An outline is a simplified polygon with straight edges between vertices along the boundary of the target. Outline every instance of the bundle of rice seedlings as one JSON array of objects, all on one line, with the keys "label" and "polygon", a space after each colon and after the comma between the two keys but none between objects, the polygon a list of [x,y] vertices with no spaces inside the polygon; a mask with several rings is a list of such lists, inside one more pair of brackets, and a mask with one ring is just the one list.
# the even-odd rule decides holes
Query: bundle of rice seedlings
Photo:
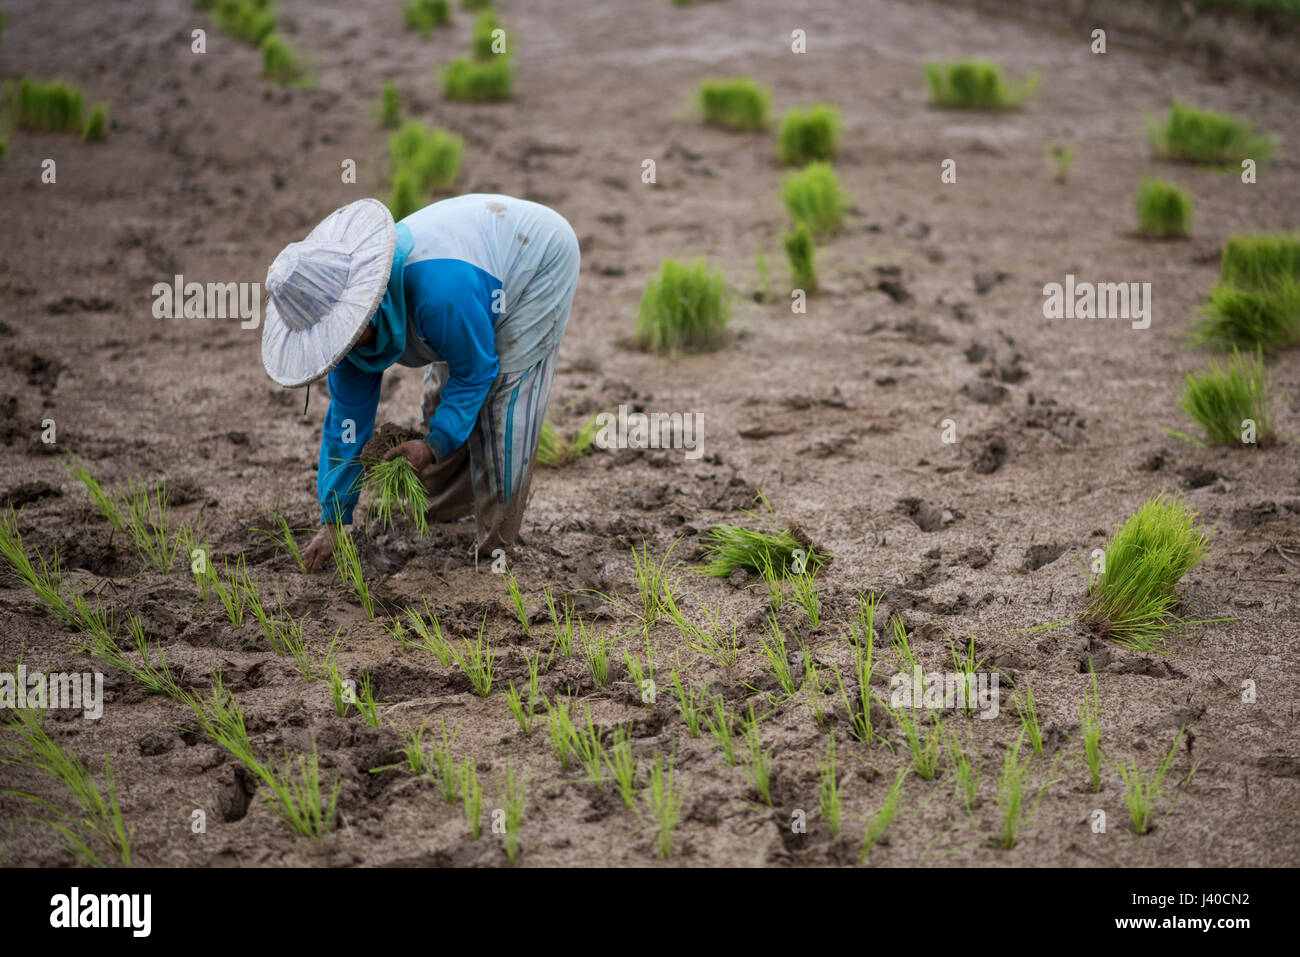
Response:
[{"label": "bundle of rice seedlings", "polygon": [[271,33],[262,40],[260,46],[263,62],[263,75],[282,85],[288,85],[300,79],[303,74],[303,67],[297,54],[291,46],[277,33]]},{"label": "bundle of rice seedlings", "polygon": [[784,529],[768,532],[756,531],[729,524],[713,526],[704,536],[702,544],[709,561],[701,570],[704,575],[727,578],[739,567],[758,574],[783,576],[792,572],[796,574],[804,572],[814,575],[828,562],[831,556],[814,544],[798,526],[791,525]]},{"label": "bundle of rice seedlings", "polygon": [[1037,76],[1032,74],[1019,83],[1012,83],[1005,79],[999,66],[991,61],[974,59],[943,63],[927,63],[924,68],[932,104],[938,107],[985,110],[1003,110],[1019,108],[1037,86]]},{"label": "bundle of rice seedlings", "polygon": [[1271,381],[1262,359],[1262,350],[1257,351],[1254,357],[1240,355],[1234,350],[1232,361],[1223,367],[1211,359],[1208,370],[1200,375],[1189,373],[1186,378],[1187,385],[1179,400],[1179,407],[1203,429],[1206,443],[1229,446],[1241,446],[1245,444],[1271,445],[1275,440],[1271,424]]},{"label": "bundle of rice seedlings", "polygon": [[802,165],[815,160],[829,161],[834,158],[838,136],[842,126],[842,116],[835,107],[825,104],[815,104],[804,111],[790,110],[783,117],[778,139],[778,157],[781,163],[787,165]]},{"label": "bundle of rice seedlings", "polygon": [[703,81],[699,88],[697,97],[705,122],[735,130],[763,130],[770,125],[770,91],[747,77],[729,78]]},{"label": "bundle of rice seedlings", "polygon": [[107,138],[108,120],[107,105],[100,104],[95,106],[87,119],[82,132],[82,141],[86,143],[101,142]]},{"label": "bundle of rice seedlings", "polygon": [[398,91],[395,83],[390,81],[384,84],[381,93],[379,113],[379,121],[382,128],[389,129],[396,129],[400,123],[400,107]]},{"label": "bundle of rice seedlings", "polygon": [[[471,47],[472,57],[479,61],[487,61],[499,56],[508,54],[508,50],[505,46],[504,29],[499,38],[493,35],[502,28],[494,10],[486,9],[476,18],[472,32]],[[500,49],[498,49],[498,39],[500,39]]]},{"label": "bundle of rice seedlings", "polygon": [[782,184],[782,197],[792,221],[796,224],[805,223],[815,237],[834,234],[841,228],[848,203],[837,178],[829,164],[820,161],[810,163],[802,170],[787,177]]},{"label": "bundle of rice seedlings", "polygon": [[1261,348],[1267,353],[1300,342],[1300,234],[1243,234],[1230,237],[1223,251],[1220,280],[1201,309],[1201,319],[1193,327],[1190,336],[1192,343],[1222,350],[1241,347],[1250,350]]},{"label": "bundle of rice seedlings", "polygon": [[391,459],[379,461],[368,465],[364,471],[363,487],[369,494],[368,516],[378,517],[381,528],[394,528],[396,515],[405,515],[410,518],[421,535],[427,534],[428,526],[425,511],[427,504],[427,492],[414,468],[405,456],[397,455]]},{"label": "bundle of rice seedlings", "polygon": [[463,152],[463,139],[442,128],[430,128],[417,121],[409,121],[389,137],[390,158],[395,172],[408,171],[413,175],[417,189],[422,193],[449,188],[455,181],[461,167]]},{"label": "bundle of rice seedlings", "polygon": [[1271,158],[1276,148],[1276,138],[1271,134],[1256,130],[1250,121],[1224,113],[1202,110],[1175,101],[1164,119],[1148,122],[1148,135],[1154,151],[1159,155],[1175,160],[1223,166],[1240,164],[1242,160],[1252,159],[1261,164]]},{"label": "bundle of rice seedlings", "polygon": [[1048,154],[1053,164],[1055,182],[1065,183],[1074,161],[1074,153],[1072,149],[1062,144],[1056,144],[1049,148]]},{"label": "bundle of rice seedlings", "polygon": [[417,185],[416,176],[412,171],[403,169],[394,173],[393,180],[393,191],[388,204],[395,220],[400,220],[422,208],[424,204],[422,195]]},{"label": "bundle of rice seedlings", "polygon": [[83,132],[84,97],[81,90],[61,80],[46,83],[24,76],[11,94],[11,112],[15,125],[22,129],[55,132]]},{"label": "bundle of rice seedlings", "polygon": [[571,464],[590,452],[595,438],[600,429],[598,415],[593,415],[582,425],[572,441],[568,440],[553,427],[549,420],[544,421],[536,454],[536,463],[544,467],[557,468]]},{"label": "bundle of rice seedlings", "polygon": [[405,27],[409,30],[418,30],[424,39],[428,39],[435,28],[448,25],[450,21],[450,8],[448,0],[408,0],[403,10]]},{"label": "bundle of rice seedlings", "polygon": [[1082,619],[1104,637],[1136,650],[1158,651],[1167,633],[1196,623],[1176,614],[1175,588],[1184,575],[1199,564],[1209,552],[1209,534],[1196,526],[1196,514],[1177,496],[1168,500],[1162,493],[1150,499],[1118,527],[1104,551],[1104,572],[1088,581],[1089,603]]},{"label": "bundle of rice seedlings", "polygon": [[45,558],[38,553],[39,568],[27,554],[18,525],[19,512],[10,504],[6,513],[0,514],[0,555],[9,567],[33,592],[42,604],[66,623],[72,625],[78,624],[78,619],[73,606],[69,605],[61,590],[61,573],[57,551],[52,564],[47,564]]},{"label": "bundle of rice seedlings", "polygon": [[1144,236],[1157,238],[1186,237],[1190,234],[1190,221],[1194,203],[1190,195],[1175,185],[1159,178],[1145,177],[1140,181],[1136,199],[1136,210],[1139,232]]},{"label": "bundle of rice seedlings", "polygon": [[513,89],[513,67],[511,57],[499,54],[488,61],[481,62],[465,58],[454,58],[441,73],[441,80],[444,96],[451,100],[471,102],[505,101],[511,98]]},{"label": "bundle of rice seedlings", "polygon": [[782,241],[790,262],[792,278],[792,288],[802,289],[806,292],[813,292],[819,287],[814,262],[815,249],[811,233],[805,223],[799,222],[792,231],[784,235]]},{"label": "bundle of rice seedlings", "polygon": [[215,7],[215,17],[218,24],[223,30],[245,43],[254,46],[260,46],[267,37],[275,31],[276,19],[270,8],[269,0],[218,0]]},{"label": "bundle of rice seedlings", "polygon": [[726,326],[730,313],[730,304],[721,272],[708,269],[702,258],[690,264],[667,258],[661,264],[659,276],[648,284],[642,298],[632,339],[641,348],[658,351],[705,350],[720,346],[725,338]]}]

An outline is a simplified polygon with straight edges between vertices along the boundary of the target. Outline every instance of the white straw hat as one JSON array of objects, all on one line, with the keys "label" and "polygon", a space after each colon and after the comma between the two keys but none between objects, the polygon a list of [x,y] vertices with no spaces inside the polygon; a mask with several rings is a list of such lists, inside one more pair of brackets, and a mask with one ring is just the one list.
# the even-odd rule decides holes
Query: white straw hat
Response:
[{"label": "white straw hat", "polygon": [[268,270],[265,287],[269,295],[263,331],[262,360],[268,375],[281,386],[294,387],[311,383],[331,371],[355,344],[382,301],[389,281],[396,242],[395,222],[387,206],[375,199],[366,197],[330,213],[303,241],[291,243],[279,254]]}]

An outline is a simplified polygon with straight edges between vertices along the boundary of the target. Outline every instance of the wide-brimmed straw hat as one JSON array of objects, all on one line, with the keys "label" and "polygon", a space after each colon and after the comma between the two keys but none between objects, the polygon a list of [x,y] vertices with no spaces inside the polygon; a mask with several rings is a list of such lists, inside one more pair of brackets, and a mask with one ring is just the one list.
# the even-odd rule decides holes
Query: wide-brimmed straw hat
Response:
[{"label": "wide-brimmed straw hat", "polygon": [[269,295],[263,331],[262,360],[268,376],[284,387],[307,385],[330,372],[352,348],[381,304],[389,280],[396,243],[395,221],[387,207],[377,199],[365,198],[339,208],[324,219],[304,240],[289,244],[276,258],[267,272],[266,289]]}]

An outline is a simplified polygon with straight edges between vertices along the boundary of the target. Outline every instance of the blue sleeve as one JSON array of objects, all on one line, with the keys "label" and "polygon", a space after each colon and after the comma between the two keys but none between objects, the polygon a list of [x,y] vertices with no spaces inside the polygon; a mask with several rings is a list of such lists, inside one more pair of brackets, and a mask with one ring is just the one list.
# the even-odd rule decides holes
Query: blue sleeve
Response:
[{"label": "blue sleeve", "polygon": [[345,359],[328,376],[330,402],[324,421],[318,468],[318,496],[322,509],[322,523],[340,521],[350,524],[360,490],[361,466],[358,458],[360,451],[373,433],[382,377],[382,373],[363,372]]},{"label": "blue sleeve", "polygon": [[448,365],[449,378],[440,391],[438,405],[431,419],[425,440],[439,460],[459,448],[467,439],[499,371],[499,362],[495,349],[495,337],[489,312],[475,296],[465,295],[448,300],[417,306],[417,318],[422,333],[429,343]]}]

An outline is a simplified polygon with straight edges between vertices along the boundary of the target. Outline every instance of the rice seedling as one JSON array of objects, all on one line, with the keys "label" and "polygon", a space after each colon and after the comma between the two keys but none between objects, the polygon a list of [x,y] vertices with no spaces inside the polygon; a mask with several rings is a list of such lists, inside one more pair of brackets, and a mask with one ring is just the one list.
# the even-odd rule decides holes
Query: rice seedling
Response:
[{"label": "rice seedling", "polygon": [[306,567],[296,540],[295,531],[282,513],[272,511],[272,514],[278,527],[278,535],[268,532],[263,532],[280,548],[291,556],[301,571],[306,571]]},{"label": "rice seedling", "polygon": [[276,626],[281,646],[293,658],[297,670],[301,677],[310,682],[315,681],[317,677],[312,657],[306,646],[304,634],[304,620],[294,618],[286,613],[281,604],[279,621]]},{"label": "rice seedling", "polygon": [[953,774],[955,790],[968,814],[973,816],[974,803],[977,797],[980,774],[973,752],[965,747],[959,739],[957,733],[949,731],[945,736],[944,741],[950,768]]},{"label": "rice seedling", "polygon": [[798,526],[791,525],[784,529],[773,524],[768,532],[755,531],[737,526],[724,524],[711,527],[701,541],[708,561],[700,572],[709,576],[727,578],[739,567],[761,575],[774,575],[779,578],[790,572],[801,573],[805,571],[816,574],[833,556],[813,544]]},{"label": "rice seedling", "polygon": [[647,543],[644,539],[640,553],[634,546],[632,550],[634,577],[637,588],[638,613],[644,626],[648,627],[657,622],[675,608],[674,592],[680,579],[670,578],[679,566],[680,561],[669,565],[671,554],[680,541],[680,537],[673,539],[661,561],[657,562],[650,557]]},{"label": "rice seedling", "polygon": [[[850,697],[837,664],[833,666],[842,701],[848,714],[853,735],[866,744],[871,744],[875,737],[871,713],[870,681],[875,671],[874,652],[874,630],[868,627],[858,642],[853,645],[854,657],[854,673],[857,683],[854,695]],[[874,604],[869,612],[874,616]]]},{"label": "rice seedling", "polygon": [[[423,196],[434,190],[446,190],[454,184],[461,168],[463,155],[463,139],[441,128],[430,128],[418,121],[408,121],[389,137],[390,158],[395,174],[404,171],[412,175],[416,191]],[[414,486],[419,478],[401,477],[401,484],[395,487],[403,494],[403,499],[420,503],[423,512],[423,495],[418,497]],[[411,464],[402,456],[387,461],[392,462],[405,461],[409,469]],[[398,476],[380,476],[385,481],[397,482]],[[387,466],[395,471],[396,466]]]},{"label": "rice seedling", "polygon": [[425,509],[427,505],[427,493],[423,484],[409,460],[402,454],[391,459],[378,461],[368,466],[364,473],[364,486],[369,494],[368,517],[372,516],[378,519],[381,528],[395,528],[395,519],[397,515],[409,516],[420,535],[426,535],[428,531]]},{"label": "rice seedling", "polygon": [[1071,148],[1060,144],[1055,144],[1049,148],[1048,153],[1053,165],[1055,182],[1065,183],[1074,164],[1074,153]]},{"label": "rice seedling", "polygon": [[276,23],[275,15],[270,9],[268,0],[217,0],[215,8],[215,18],[221,29],[243,42],[253,46],[259,46],[274,31]]},{"label": "rice seedling", "polygon": [[474,59],[480,61],[488,61],[494,57],[508,54],[507,39],[495,11],[489,9],[480,13],[474,23],[471,36],[471,53]]},{"label": "rice seedling", "polygon": [[1037,75],[1031,74],[1018,83],[1005,79],[1000,67],[991,61],[974,59],[943,63],[929,63],[923,66],[932,105],[944,108],[983,110],[1007,110],[1019,108],[1033,92],[1037,84]]},{"label": "rice seedling", "polygon": [[375,700],[372,675],[368,672],[364,672],[355,694],[355,705],[365,721],[369,726],[377,728],[382,726],[382,718],[378,710],[385,704]]},{"label": "rice seedling", "polygon": [[790,663],[788,649],[784,633],[774,617],[768,615],[765,631],[760,634],[761,648],[768,670],[775,680],[780,690],[788,697],[792,697],[796,690],[793,669]]},{"label": "rice seedling", "polygon": [[559,611],[554,596],[549,587],[544,589],[544,600],[547,605],[553,628],[553,636],[551,653],[552,657],[557,649],[567,658],[572,657],[574,646],[574,631],[571,604],[567,595],[563,601],[563,623],[561,623]]},{"label": "rice seedling", "polygon": [[1018,695],[1015,701],[1016,711],[1022,722],[1022,732],[1029,742],[1035,754],[1043,756],[1043,739],[1041,726],[1035,703],[1031,684],[1027,680],[1023,696]]},{"label": "rice seedling", "polygon": [[1266,289],[1282,278],[1300,279],[1300,234],[1237,234],[1230,237],[1224,246],[1221,262],[1220,282],[1252,289]]},{"label": "rice seedling", "polygon": [[333,556],[342,584],[350,587],[360,600],[368,619],[374,619],[374,603],[361,565],[359,551],[355,542],[344,525],[336,525],[333,532],[334,544]]},{"label": "rice seedling", "polygon": [[127,521],[119,506],[116,498],[104,489],[82,460],[72,453],[68,452],[63,463],[65,470],[85,487],[92,500],[102,513],[117,530],[125,534],[129,531]]},{"label": "rice seedling", "polygon": [[407,615],[412,630],[421,638],[420,646],[432,653],[443,666],[451,665],[454,655],[453,648],[444,635],[437,615],[429,608],[427,599],[424,599],[424,616],[408,608]]},{"label": "rice seedling", "polygon": [[673,763],[671,759],[666,764],[662,755],[657,755],[649,768],[647,786],[643,795],[655,833],[655,841],[659,857],[666,860],[671,854],[672,842],[683,799],[681,793],[676,789]]},{"label": "rice seedling", "polygon": [[903,786],[908,770],[904,768],[899,771],[891,786],[880,809],[867,825],[864,835],[862,848],[859,857],[859,862],[865,861],[882,837],[896,816],[903,793]]},{"label": "rice seedling", "polygon": [[1270,160],[1276,148],[1276,137],[1256,129],[1250,121],[1224,113],[1203,110],[1175,101],[1164,118],[1147,122],[1149,139],[1156,154],[1173,160],[1220,166],[1237,166],[1245,159],[1254,159],[1258,164]]},{"label": "rice seedling", "polygon": [[277,33],[270,33],[260,43],[264,76],[282,85],[288,85],[301,79],[305,71],[304,66],[298,54],[291,45]]},{"label": "rice seedling", "polygon": [[427,729],[427,724],[422,724],[414,731],[407,731],[406,740],[401,750],[405,761],[400,764],[387,765],[382,767],[371,769],[370,773],[378,773],[405,765],[412,775],[423,776],[430,772],[429,760],[424,748],[423,737]]},{"label": "rice seedling", "polygon": [[78,621],[75,609],[70,605],[61,592],[61,572],[56,551],[53,564],[47,563],[46,559],[38,553],[39,568],[27,554],[18,525],[19,513],[11,504],[5,513],[0,515],[0,554],[8,565],[31,590],[43,605],[69,625],[76,625]]},{"label": "rice seedling", "polygon": [[842,794],[837,769],[835,736],[833,731],[828,734],[826,756],[818,765],[819,797],[819,807],[822,819],[827,823],[833,837],[838,837],[840,829],[842,808]]},{"label": "rice seedling", "polygon": [[199,725],[199,730],[204,736],[229,752],[260,777],[265,777],[269,772],[257,758],[249,738],[243,711],[237,700],[225,689],[220,672],[213,674],[211,696],[206,702],[191,696],[186,701],[194,713]]},{"label": "rice seedling", "polygon": [[450,24],[450,9],[448,0],[408,0],[403,9],[405,29],[419,31],[423,39],[427,40],[435,28]]},{"label": "rice seedling", "polygon": [[745,751],[742,757],[742,768],[750,785],[764,803],[771,807],[771,759],[772,751],[763,749],[758,727],[759,722],[754,716],[752,700],[745,730]]},{"label": "rice seedling", "polygon": [[444,96],[449,100],[472,102],[504,101],[511,98],[513,87],[513,68],[510,56],[499,55],[486,62],[462,58],[453,59],[441,73],[441,81]]},{"label": "rice seedling", "polygon": [[71,645],[74,650],[104,662],[130,676],[150,694],[159,694],[183,701],[188,700],[188,695],[180,686],[167,663],[165,654],[159,646],[151,646],[145,633],[143,620],[129,611],[126,617],[126,628],[135,651],[140,657],[139,664],[129,658],[119,646],[113,633],[111,613],[105,609],[92,609],[83,604],[84,597],[78,594],[75,598],[83,625],[83,639]]},{"label": "rice seedling", "polygon": [[792,231],[783,235],[782,242],[790,263],[792,288],[812,292],[819,288],[815,265],[815,249],[811,233],[805,222],[798,222]]},{"label": "rice seedling", "polygon": [[0,792],[22,798],[55,816],[45,822],[59,833],[66,850],[83,865],[102,867],[107,865],[105,850],[126,867],[132,866],[133,825],[128,827],[123,819],[109,757],[105,755],[105,785],[102,792],[84,763],[75,755],[61,747],[46,731],[44,709],[10,709],[2,724],[8,731],[8,755],[0,755],[0,764],[30,767],[57,781],[75,802],[77,811],[68,811],[52,801],[28,792],[12,789]]},{"label": "rice seedling", "polygon": [[235,628],[241,628],[244,620],[245,602],[245,592],[241,585],[241,581],[246,575],[243,557],[241,553],[237,558],[233,572],[227,559],[223,562],[224,578],[218,575],[214,565],[210,560],[207,564],[211,586],[226,612],[228,619]]},{"label": "rice seedling", "polygon": [[293,756],[287,756],[281,768],[265,769],[261,778],[276,800],[276,810],[286,825],[296,834],[314,839],[324,837],[333,830],[342,779],[335,777],[328,799],[322,796],[320,771],[316,745],[313,739],[309,755],[298,755],[296,772]]},{"label": "rice seedling", "polygon": [[1267,446],[1274,443],[1271,413],[1272,387],[1271,378],[1263,362],[1262,349],[1257,349],[1254,357],[1240,355],[1234,348],[1233,360],[1224,367],[1210,359],[1208,370],[1199,374],[1187,373],[1185,388],[1179,399],[1179,407],[1203,430],[1203,439],[1198,440],[1178,433],[1173,434],[1206,444],[1241,447],[1249,445]]},{"label": "rice seedling", "polygon": [[440,740],[431,748],[430,755],[438,771],[438,784],[445,801],[450,804],[458,801],[461,791],[459,768],[455,760],[453,749],[456,733],[449,735],[444,717],[440,721]]},{"label": "rice seedling", "polygon": [[704,721],[710,733],[714,737],[729,765],[734,766],[738,763],[735,746],[735,718],[728,712],[725,700],[720,694],[713,698],[712,712],[705,714]]},{"label": "rice seedling", "polygon": [[349,679],[345,679],[336,661],[331,658],[326,664],[326,677],[330,687],[331,697],[338,717],[345,717],[350,706],[356,703],[356,695],[353,682]]},{"label": "rice seedling", "polygon": [[44,82],[28,77],[23,77],[11,92],[10,114],[17,128],[37,131],[82,133],[83,128],[84,98],[81,89],[61,80]]},{"label": "rice seedling", "polygon": [[603,760],[627,809],[634,808],[638,777],[638,762],[632,750],[630,729],[624,725],[614,729],[611,748],[602,752]]},{"label": "rice seedling", "polygon": [[640,348],[653,351],[704,351],[720,347],[724,343],[731,306],[721,271],[709,269],[702,258],[689,264],[672,258],[661,261],[659,275],[648,283],[640,302],[631,341]]},{"label": "rice seedling", "polygon": [[604,763],[605,750],[603,744],[601,729],[596,726],[588,707],[584,703],[585,726],[580,728],[570,723],[572,747],[587,774],[586,780],[595,784],[598,790],[602,790],[604,781],[602,770]]},{"label": "rice seedling", "polygon": [[589,634],[583,622],[579,618],[579,627],[581,639],[581,644],[590,674],[597,685],[603,688],[609,686],[610,670],[609,648],[612,643],[595,634]]},{"label": "rice seedling", "polygon": [[703,610],[708,627],[702,628],[686,622],[678,611],[673,617],[686,637],[687,645],[691,648],[709,656],[725,668],[729,669],[735,666],[739,658],[739,626],[738,617],[734,616],[729,631],[720,620],[720,611],[714,612],[707,609]]},{"label": "rice seedling", "polygon": [[1078,707],[1080,722],[1080,732],[1084,747],[1084,758],[1089,770],[1091,787],[1094,793],[1101,790],[1100,770],[1101,766],[1101,757],[1098,689],[1096,675],[1090,658],[1089,667],[1091,690],[1091,699],[1086,697],[1079,702]]},{"label": "rice seedling", "polygon": [[761,244],[756,243],[755,247],[756,259],[756,268],[758,280],[758,288],[754,298],[759,302],[770,301],[771,297],[768,268]]},{"label": "rice seedling", "polygon": [[[1134,758],[1128,766],[1121,764],[1117,767],[1125,786],[1125,800],[1135,834],[1144,835],[1150,830],[1156,804],[1168,790],[1165,780],[1186,730],[1180,727],[1170,750],[1153,772],[1147,772],[1140,768]],[[1181,790],[1187,786],[1198,765],[1194,762],[1185,779],[1177,787]],[[1168,816],[1176,805],[1176,800],[1167,810],[1164,816]]]},{"label": "rice seedling", "polygon": [[461,796],[472,839],[477,840],[480,834],[481,826],[483,798],[482,788],[477,776],[476,760],[467,757],[460,770]]},{"label": "rice seedling", "polygon": [[697,93],[697,101],[706,123],[736,130],[765,130],[770,124],[770,90],[745,76],[702,81]]},{"label": "rice seedling", "polygon": [[535,456],[536,462],[543,467],[558,468],[568,463],[570,449],[568,441],[555,429],[547,418],[543,423]]},{"label": "rice seedling", "polygon": [[95,143],[104,141],[107,137],[108,127],[108,107],[104,104],[97,104],[87,118],[81,133],[82,143]]},{"label": "rice seedling", "polygon": [[679,670],[674,668],[670,675],[678,700],[678,709],[681,714],[691,738],[697,738],[701,736],[702,708],[698,700],[698,691],[693,685],[688,687],[682,680]]},{"label": "rice seedling", "polygon": [[977,679],[977,673],[988,657],[976,659],[976,654],[974,630],[972,625],[966,650],[960,653],[950,636],[949,641],[954,671],[959,677],[961,686],[964,690],[961,696],[961,705],[964,715],[970,718],[975,708],[975,691]]},{"label": "rice seedling", "polygon": [[401,112],[399,96],[396,84],[390,81],[382,86],[378,116],[379,123],[382,129],[395,129],[401,124]]},{"label": "rice seedling", "polygon": [[842,226],[848,206],[848,201],[833,170],[829,164],[815,160],[800,171],[789,175],[782,181],[782,197],[792,224],[805,224],[814,238],[836,234]]},{"label": "rice seedling", "polygon": [[998,846],[1005,850],[1014,848],[1024,827],[1030,822],[1046,792],[1055,781],[1050,772],[1031,800],[1026,792],[1029,776],[1029,769],[1034,757],[1032,752],[1021,757],[1021,749],[1025,741],[1023,730],[1013,744],[1009,744],[1006,749],[1002,774],[999,780],[998,803],[1000,823]]},{"label": "rice seedling", "polygon": [[540,696],[539,689],[539,674],[540,656],[535,653],[529,656],[526,652],[524,656],[528,672],[528,681],[526,687],[527,697],[516,689],[512,680],[506,693],[507,705],[525,734],[531,734],[535,705]]},{"label": "rice seedling", "polygon": [[170,509],[165,482],[156,483],[151,491],[147,485],[128,479],[120,496],[127,532],[132,538],[138,552],[163,574],[169,573],[183,539],[178,535],[173,535]]},{"label": "rice seedling", "polygon": [[834,160],[837,140],[843,124],[839,110],[827,104],[816,104],[803,111],[791,110],[784,115],[778,137],[778,160],[785,165],[800,166],[814,160],[829,161]]},{"label": "rice seedling", "polygon": [[1300,281],[1282,276],[1266,288],[1249,288],[1221,282],[1212,289],[1188,335],[1189,344],[1222,351],[1240,347],[1252,351],[1272,352],[1300,343]]},{"label": "rice seedling", "polygon": [[1177,496],[1169,500],[1162,494],[1149,499],[1118,528],[1104,550],[1104,573],[1095,577],[1089,574],[1088,590],[1090,601],[1082,619],[1102,635],[1122,645],[1143,651],[1158,650],[1168,632],[1198,623],[1182,618],[1175,613],[1175,587],[1185,574],[1198,565],[1209,552],[1209,535],[1196,527],[1196,514]]},{"label": "rice seedling", "polygon": [[503,841],[509,863],[513,866],[517,858],[520,841],[520,832],[526,800],[526,781],[517,777],[512,761],[507,761],[504,781],[499,791],[503,796],[504,823],[505,829]]},{"label": "rice seedling", "polygon": [[241,592],[243,600],[247,608],[253,615],[263,633],[277,656],[282,654],[274,619],[269,615],[261,599],[257,586],[245,567],[242,578],[235,583],[235,587]]},{"label": "rice seedling", "polygon": [[820,627],[821,621],[821,607],[814,574],[806,569],[799,573],[786,572],[786,580],[789,584],[795,600],[804,610],[810,624],[814,628]]},{"label": "rice seedling", "polygon": [[495,656],[491,646],[491,638],[485,633],[486,617],[485,611],[475,640],[462,639],[460,648],[451,644],[451,652],[456,661],[469,679],[476,693],[482,697],[487,697],[491,690],[495,661]]},{"label": "rice seedling", "polygon": [[893,716],[903,733],[906,745],[912,757],[912,765],[918,776],[927,781],[933,780],[937,773],[943,749],[943,731],[942,724],[937,715],[931,714],[928,731],[922,731],[922,721],[911,708],[900,707],[892,711]]},{"label": "rice seedling", "polygon": [[400,221],[421,208],[425,205],[424,200],[417,185],[415,175],[411,170],[401,169],[394,172],[393,177],[393,191],[388,204],[390,211],[395,219]]},{"label": "rice seedling", "polygon": [[642,630],[645,643],[645,658],[624,647],[624,659],[634,691],[639,695],[643,703],[653,705],[654,701],[653,689],[655,685],[654,670],[656,646],[651,637],[650,630],[646,628]]},{"label": "rice seedling", "polygon": [[1167,181],[1152,177],[1144,177],[1140,180],[1136,198],[1136,212],[1139,234],[1154,238],[1184,238],[1190,235],[1190,222],[1194,204],[1191,196],[1177,186]]},{"label": "rice seedling", "polygon": [[548,731],[552,749],[560,763],[562,770],[568,771],[574,752],[574,741],[577,735],[570,716],[570,701],[557,698],[554,705],[544,699],[548,717]]},{"label": "rice seedling", "polygon": [[906,625],[902,618],[896,615],[891,620],[892,629],[891,650],[896,666],[911,679],[920,665],[919,660],[911,647]]}]

